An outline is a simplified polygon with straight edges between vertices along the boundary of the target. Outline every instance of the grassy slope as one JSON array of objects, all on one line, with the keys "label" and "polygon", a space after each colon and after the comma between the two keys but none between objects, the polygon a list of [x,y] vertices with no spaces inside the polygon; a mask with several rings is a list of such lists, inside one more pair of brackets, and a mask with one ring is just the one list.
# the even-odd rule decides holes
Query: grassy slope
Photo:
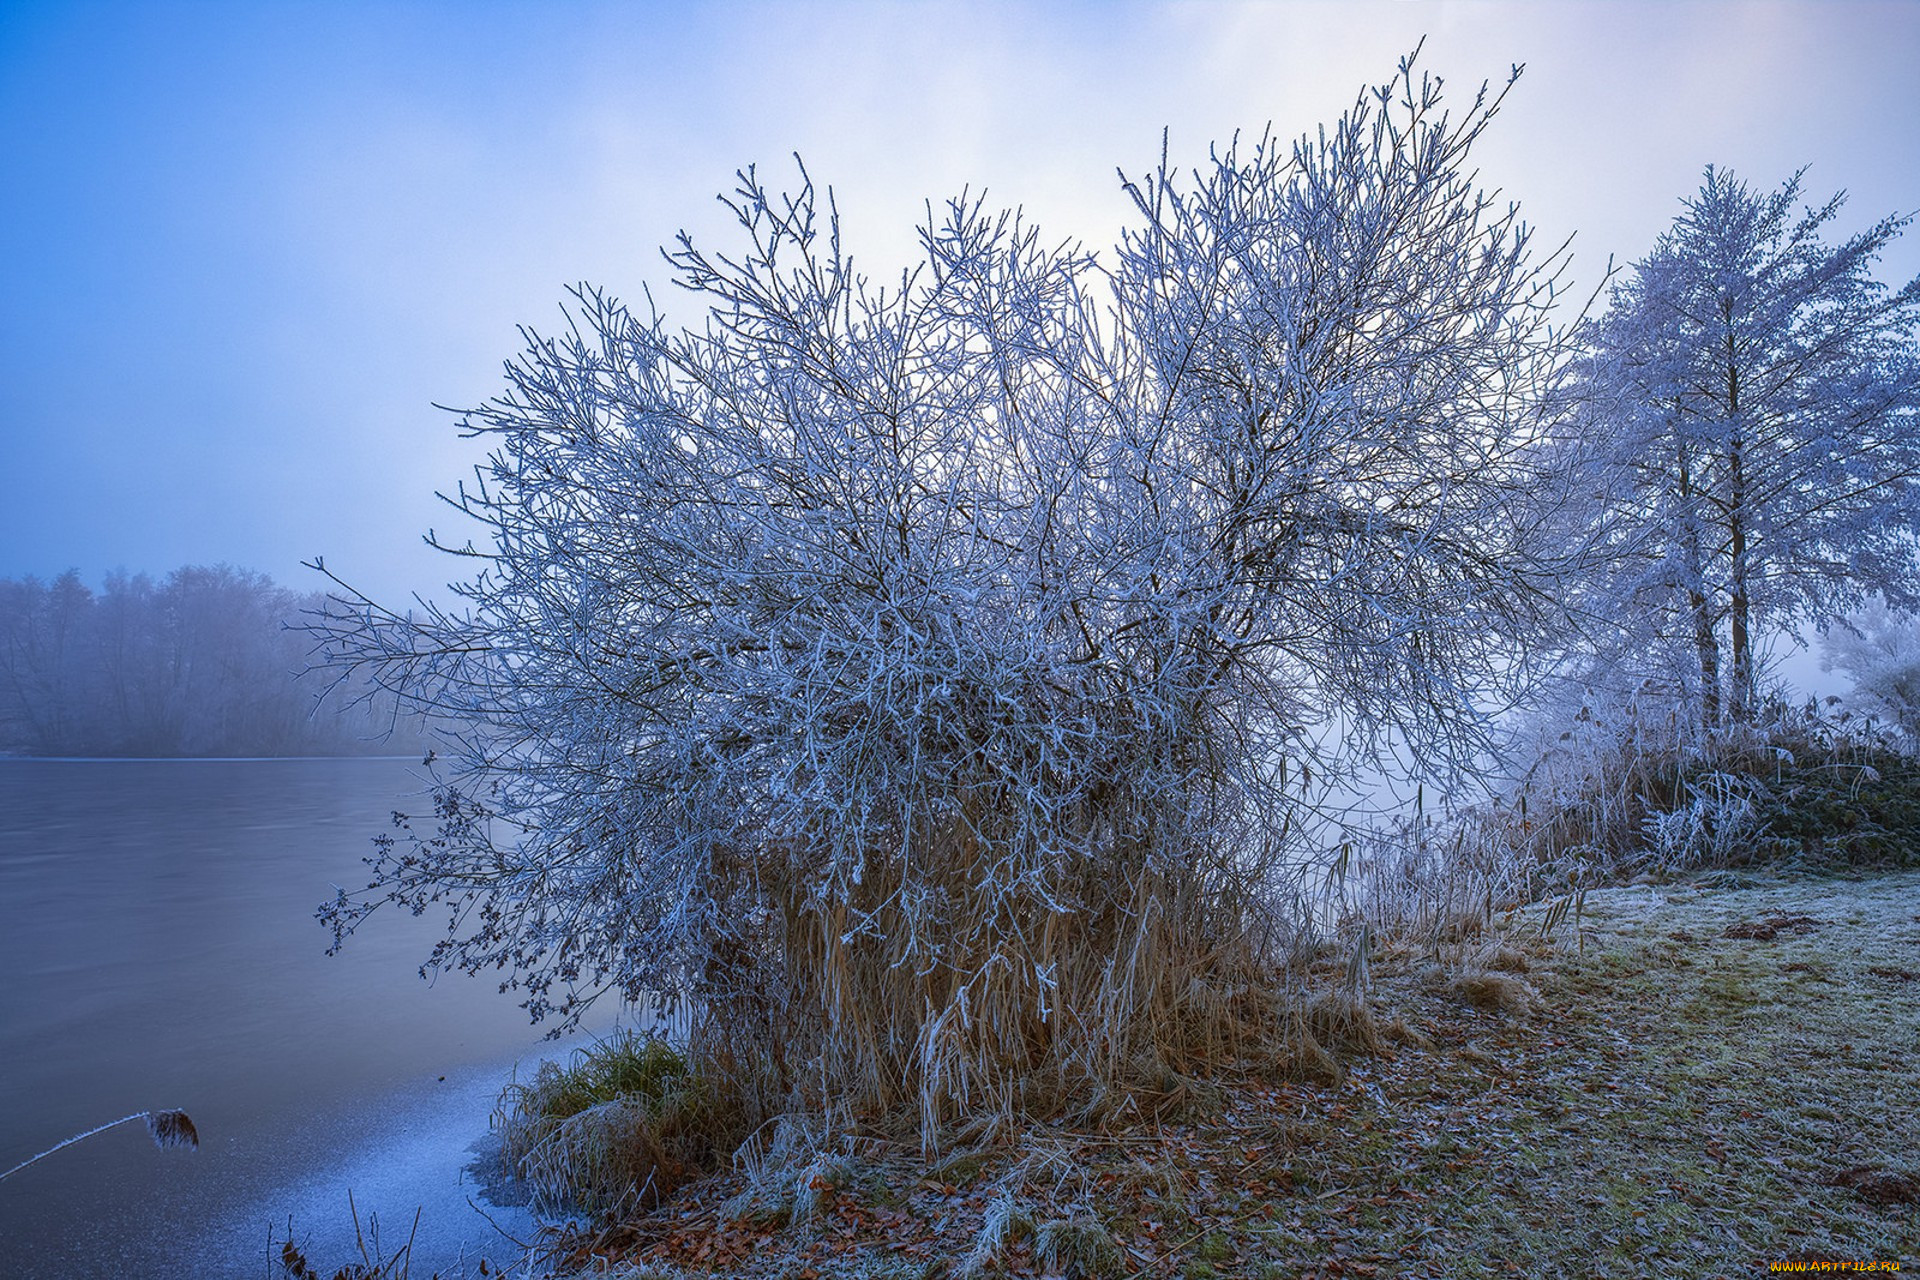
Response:
[{"label": "grassy slope", "polygon": [[[1389,1095],[1430,1098],[1399,1114],[1414,1124],[1395,1139],[1412,1177],[1429,1179],[1445,1225],[1415,1251],[1412,1272],[1640,1275],[1752,1275],[1785,1258],[1920,1260],[1920,1205],[1875,1205],[1832,1180],[1852,1167],[1920,1165],[1920,874],[1847,881],[1735,881],[1740,887],[1614,889],[1589,897],[1582,946],[1550,956],[1535,974],[1547,1011],[1534,1020],[1483,1018],[1438,1028],[1448,1063],[1387,1065]],[[1811,922],[1784,928],[1742,928],[1784,916]],[[1489,1059],[1459,1070],[1469,1044]],[[1458,1147],[1463,1169],[1449,1168],[1448,1149]]]},{"label": "grassy slope", "polygon": [[[1055,1275],[1073,1235],[1056,1224],[1100,1221],[1115,1244],[1096,1273],[1169,1276],[1759,1275],[1783,1258],[1920,1262],[1920,1204],[1878,1202],[1834,1180],[1861,1166],[1920,1174],[1920,872],[1855,879],[1766,879],[1720,875],[1677,886],[1608,889],[1588,896],[1577,949],[1565,924],[1554,947],[1538,941],[1537,912],[1515,916],[1464,949],[1383,956],[1375,966],[1375,1003],[1429,1040],[1354,1061],[1340,1084],[1266,1083],[1176,1088],[1160,1121],[1121,1133],[1035,1132],[1019,1153],[995,1151],[929,1168],[910,1151],[876,1141],[848,1140],[846,1161],[809,1176],[822,1209],[804,1226],[729,1221],[718,1206],[745,1185],[738,1176],[710,1180],[655,1215],[601,1238],[599,1253],[625,1259],[633,1277],[680,1274],[917,1277],[958,1271],[997,1204],[1010,1228],[980,1273]],[[1539,996],[1531,1010],[1473,1007],[1452,980],[1488,962],[1506,966],[1506,995]],[[1767,928],[1740,928],[1784,916],[1802,918],[1766,936]]]}]

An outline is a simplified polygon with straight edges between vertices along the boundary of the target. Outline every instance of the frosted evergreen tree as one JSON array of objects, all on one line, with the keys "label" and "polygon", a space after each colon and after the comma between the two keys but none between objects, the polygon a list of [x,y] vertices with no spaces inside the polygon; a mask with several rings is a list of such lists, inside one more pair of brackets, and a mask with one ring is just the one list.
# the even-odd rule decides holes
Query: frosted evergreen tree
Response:
[{"label": "frosted evergreen tree", "polygon": [[1920,512],[1920,357],[1915,345],[1920,280],[1892,290],[1873,275],[1874,263],[1911,219],[1892,216],[1834,245],[1822,237],[1841,210],[1844,195],[1800,212],[1801,175],[1769,194],[1756,193],[1724,171],[1711,168],[1673,226],[1614,288],[1609,312],[1593,330],[1585,380],[1598,486],[1612,496],[1611,529],[1623,566],[1595,602],[1640,632],[1637,642],[1690,652],[1688,689],[1703,727],[1750,720],[1757,706],[1757,654],[1767,633],[1827,619],[1878,591],[1899,607],[1920,601],[1911,552]]}]

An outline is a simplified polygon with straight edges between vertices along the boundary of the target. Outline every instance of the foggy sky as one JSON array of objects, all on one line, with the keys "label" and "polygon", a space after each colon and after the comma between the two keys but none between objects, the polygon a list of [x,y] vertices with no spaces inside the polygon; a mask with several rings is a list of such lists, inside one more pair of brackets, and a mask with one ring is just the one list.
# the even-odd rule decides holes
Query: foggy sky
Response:
[{"label": "foggy sky", "polygon": [[[1023,205],[1049,238],[1110,244],[1125,212],[1115,167],[1137,175],[1154,165],[1167,127],[1173,159],[1192,166],[1235,130],[1292,135],[1332,120],[1426,34],[1422,66],[1445,77],[1458,108],[1516,61],[1528,68],[1479,152],[1483,179],[1518,201],[1544,243],[1575,234],[1575,281],[1590,290],[1610,256],[1641,257],[1712,161],[1769,190],[1804,164],[1809,198],[1850,191],[1844,230],[1920,206],[1920,133],[1911,123],[1920,4],[1322,3],[1285,4],[407,5],[6,5],[0,20],[0,576],[234,562],[304,591],[318,584],[297,562],[315,555],[383,599],[435,594],[460,568],[420,546],[425,529],[465,536],[459,516],[437,501],[480,457],[433,404],[473,405],[498,392],[521,325],[554,329],[566,285],[584,279],[633,299],[649,284],[674,320],[695,318],[688,298],[667,287],[657,248],[683,227],[714,248],[729,245],[715,196],[749,162],[784,182],[798,150],[818,182],[834,185],[855,260],[880,279],[906,265],[925,202],[985,186],[991,205]],[[1920,233],[1910,233],[1880,273],[1900,282],[1920,271]]]}]

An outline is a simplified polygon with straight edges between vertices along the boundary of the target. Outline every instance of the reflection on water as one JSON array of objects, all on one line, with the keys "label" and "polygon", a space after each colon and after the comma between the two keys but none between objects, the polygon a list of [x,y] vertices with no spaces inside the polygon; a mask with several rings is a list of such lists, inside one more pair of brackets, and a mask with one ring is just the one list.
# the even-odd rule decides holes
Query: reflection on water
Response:
[{"label": "reflection on water", "polygon": [[[0,1184],[0,1275],[262,1276],[268,1220],[234,1225],[254,1205],[284,1216],[270,1201],[275,1187],[312,1186],[316,1171],[352,1162],[400,1128],[414,1144],[441,1142],[422,1117],[454,1128],[462,1143],[485,1136],[484,1101],[505,1061],[543,1049],[521,1010],[490,981],[445,975],[429,987],[415,973],[436,935],[433,919],[377,915],[337,958],[323,955],[329,938],[312,913],[336,886],[365,883],[361,858],[394,809],[424,810],[423,783],[403,760],[57,762],[0,759],[0,1168],[8,1167],[66,1136],[136,1110],[184,1108],[204,1141],[200,1153],[158,1152],[132,1124],[67,1149]],[[443,1241],[491,1236],[484,1220],[466,1210],[468,1221],[425,1224]],[[456,1151],[435,1157],[452,1170],[471,1157]],[[235,1250],[236,1229],[261,1242]],[[315,1255],[329,1272],[347,1258]]]}]

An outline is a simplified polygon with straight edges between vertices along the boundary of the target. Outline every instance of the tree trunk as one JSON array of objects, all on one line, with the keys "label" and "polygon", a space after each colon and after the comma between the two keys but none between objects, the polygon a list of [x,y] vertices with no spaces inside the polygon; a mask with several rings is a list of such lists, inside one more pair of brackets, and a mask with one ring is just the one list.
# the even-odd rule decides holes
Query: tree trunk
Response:
[{"label": "tree trunk", "polygon": [[1719,726],[1721,717],[1719,648],[1709,594],[1705,582],[1699,518],[1686,443],[1676,427],[1676,447],[1679,491],[1685,510],[1683,534],[1685,585],[1688,612],[1692,622],[1698,667],[1701,728],[1710,734]]},{"label": "tree trunk", "polygon": [[1746,516],[1745,445],[1740,419],[1740,381],[1729,306],[1725,340],[1727,409],[1730,431],[1728,446],[1728,483],[1726,515],[1729,535],[1729,601],[1732,659],[1729,704],[1730,719],[1737,724],[1753,720],[1757,695],[1751,636],[1748,527]]},{"label": "tree trunk", "polygon": [[[1732,515],[1730,544],[1731,560],[1729,604],[1732,658],[1732,669],[1729,693],[1730,718],[1737,723],[1748,723],[1754,718],[1757,701],[1757,686],[1751,634],[1751,605],[1749,587],[1749,558],[1745,523],[1737,508]],[[1737,470],[1738,452],[1733,455]]]}]

